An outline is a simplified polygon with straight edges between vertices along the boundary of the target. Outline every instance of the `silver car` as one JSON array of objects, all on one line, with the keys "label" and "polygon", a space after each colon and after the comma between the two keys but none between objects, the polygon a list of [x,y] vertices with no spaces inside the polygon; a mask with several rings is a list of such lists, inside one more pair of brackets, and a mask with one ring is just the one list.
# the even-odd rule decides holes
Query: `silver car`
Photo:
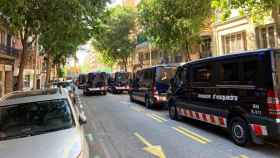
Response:
[{"label": "silver car", "polygon": [[83,114],[79,112],[75,105],[74,107],[67,93],[62,89],[53,89],[51,90],[23,92],[16,92],[6,97],[0,101],[0,157],[3,158],[89,158],[88,145],[85,138],[83,129],[81,125],[86,123],[86,118]]}]

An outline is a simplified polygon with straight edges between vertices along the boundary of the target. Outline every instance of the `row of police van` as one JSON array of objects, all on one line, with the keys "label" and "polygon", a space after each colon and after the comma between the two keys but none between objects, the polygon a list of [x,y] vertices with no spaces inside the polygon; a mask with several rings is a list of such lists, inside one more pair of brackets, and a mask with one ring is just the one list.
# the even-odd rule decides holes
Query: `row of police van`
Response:
[{"label": "row of police van", "polygon": [[272,49],[264,49],[255,51],[231,54],[223,56],[207,58],[194,61],[188,62],[181,66],[163,65],[143,69],[134,73],[129,83],[129,95],[132,102],[136,101],[143,102],[147,108],[151,108],[161,106],[166,103],[168,106],[170,118],[176,120],[183,118],[188,118],[204,122],[225,128],[231,136],[233,141],[238,145],[244,146],[252,142],[259,144],[266,139],[279,139],[280,133],[280,50]]}]

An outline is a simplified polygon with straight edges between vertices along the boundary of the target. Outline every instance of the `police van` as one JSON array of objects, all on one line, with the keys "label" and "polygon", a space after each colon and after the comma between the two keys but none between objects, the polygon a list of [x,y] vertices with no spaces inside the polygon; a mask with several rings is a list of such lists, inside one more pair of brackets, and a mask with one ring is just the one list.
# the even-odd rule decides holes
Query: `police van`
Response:
[{"label": "police van", "polygon": [[143,102],[147,108],[152,108],[156,106],[161,106],[165,103],[167,102],[167,93],[170,86],[170,79],[174,77],[176,70],[176,66],[172,65],[157,65],[159,66],[155,66],[143,69],[136,72],[132,81],[131,86],[130,95],[130,99],[132,102],[137,101]]},{"label": "police van", "polygon": [[176,119],[185,117],[201,121],[222,127],[228,129],[233,141],[238,145],[244,146],[251,142],[262,143],[263,138],[280,138],[280,104],[279,100],[280,94],[280,50],[270,49],[264,49],[255,51],[208,58],[190,62],[178,68],[175,77],[171,81],[171,92],[168,103],[169,109],[169,114],[172,119]]},{"label": "police van", "polygon": [[118,93],[122,93],[126,91],[127,93],[130,89],[129,84],[130,77],[130,73],[128,72],[116,72],[112,74],[109,79],[108,84],[108,91],[109,91],[114,94]]},{"label": "police van", "polygon": [[106,95],[107,93],[107,74],[104,72],[91,72],[93,73],[88,73],[87,78],[86,84],[83,90],[83,94],[86,95],[92,94],[95,93],[99,93],[103,95]]}]

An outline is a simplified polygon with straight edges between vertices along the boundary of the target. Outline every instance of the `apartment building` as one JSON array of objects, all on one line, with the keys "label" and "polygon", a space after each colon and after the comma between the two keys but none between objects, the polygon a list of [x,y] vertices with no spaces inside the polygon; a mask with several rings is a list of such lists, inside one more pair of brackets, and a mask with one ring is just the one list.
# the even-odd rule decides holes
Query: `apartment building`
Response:
[{"label": "apartment building", "polygon": [[249,17],[245,16],[239,16],[238,11],[233,11],[233,14],[227,21],[223,22],[218,20],[217,22],[212,25],[213,31],[213,55],[216,56],[243,51],[249,50],[253,50],[263,48],[280,48],[280,28],[279,30],[280,22],[280,7],[272,11],[272,16],[265,18],[264,24],[257,24],[252,21]]},{"label": "apartment building", "polygon": [[15,60],[18,57],[20,52],[22,48],[18,39],[11,35],[5,24],[6,23],[0,22],[0,97],[9,92],[13,91],[14,82],[13,75]]}]

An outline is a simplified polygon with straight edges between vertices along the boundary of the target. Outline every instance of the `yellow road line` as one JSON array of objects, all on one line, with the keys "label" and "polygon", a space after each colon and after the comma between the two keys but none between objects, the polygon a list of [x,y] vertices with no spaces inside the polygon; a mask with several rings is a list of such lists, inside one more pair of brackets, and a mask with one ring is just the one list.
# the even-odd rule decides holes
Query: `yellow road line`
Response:
[{"label": "yellow road line", "polygon": [[166,119],[156,114],[152,114],[152,115],[165,122],[168,121]]},{"label": "yellow road line", "polygon": [[153,145],[144,138],[144,137],[139,134],[140,133],[135,132],[134,135],[144,144],[148,147],[152,146]]},{"label": "yellow road line", "polygon": [[197,137],[202,140],[208,142],[208,143],[212,141],[200,135],[189,130],[185,128],[180,126],[179,129],[180,129],[192,135]]},{"label": "yellow road line", "polygon": [[184,131],[178,128],[174,127],[172,127],[173,129],[182,134],[185,136],[186,136],[192,139],[193,140],[198,142],[202,144],[206,144],[209,142],[200,139],[195,136],[191,135],[191,134]]},{"label": "yellow road line", "polygon": [[240,155],[239,158],[250,158],[248,156],[244,155]]},{"label": "yellow road line", "polygon": [[162,123],[164,122],[160,119],[150,114],[147,114],[145,115],[155,120],[160,123]]}]

